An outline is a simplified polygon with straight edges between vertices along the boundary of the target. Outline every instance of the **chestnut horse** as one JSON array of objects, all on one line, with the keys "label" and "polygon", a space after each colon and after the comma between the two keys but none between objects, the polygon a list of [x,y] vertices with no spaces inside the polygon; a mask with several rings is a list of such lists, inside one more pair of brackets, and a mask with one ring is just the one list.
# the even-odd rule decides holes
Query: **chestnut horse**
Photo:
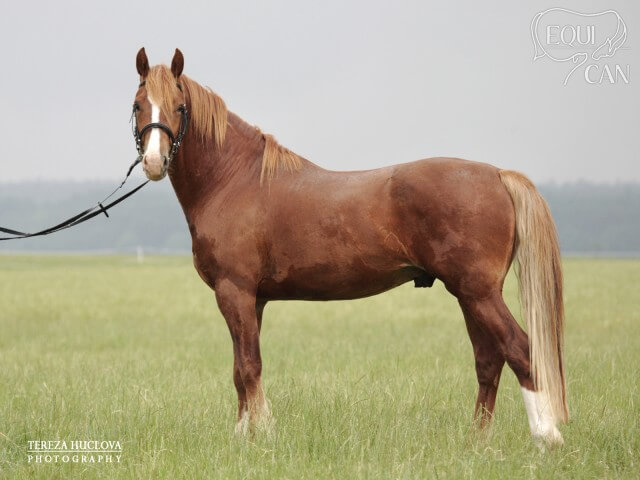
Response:
[{"label": "chestnut horse", "polygon": [[[268,301],[296,299],[313,300],[353,299],[377,294],[413,280],[416,287],[430,287],[438,278],[459,301],[473,348],[479,390],[474,412],[481,426],[491,422],[499,380],[505,362],[512,368],[521,386],[532,434],[538,445],[563,443],[556,425],[568,419],[563,362],[563,314],[561,262],[554,224],[546,203],[532,183],[524,175],[485,164],[451,158],[434,158],[367,171],[339,172],[325,170],[276,143],[274,139],[227,110],[222,98],[183,74],[184,58],[177,49],[170,68],[161,64],[150,68],[145,50],[139,50],[136,63],[141,82],[135,98],[135,119],[143,127],[138,141],[146,177],[158,181],[168,174],[191,231],[194,266],[202,279],[212,290],[232,336],[234,357],[233,378],[238,396],[238,423],[235,430],[241,434],[269,424],[270,410],[261,385],[261,359],[259,341],[263,310]],[[503,282],[513,260],[517,261],[522,308],[529,335],[521,329],[502,299]]]}]

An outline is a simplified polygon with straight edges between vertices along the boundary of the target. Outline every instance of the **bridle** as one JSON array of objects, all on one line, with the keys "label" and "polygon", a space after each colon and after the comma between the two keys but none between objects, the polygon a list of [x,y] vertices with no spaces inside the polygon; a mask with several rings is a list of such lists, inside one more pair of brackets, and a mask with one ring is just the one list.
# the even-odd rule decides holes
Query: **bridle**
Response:
[{"label": "bridle", "polygon": [[[142,162],[143,154],[142,139],[144,134],[148,131],[154,128],[159,128],[167,134],[172,144],[168,157],[167,164],[170,164],[179,148],[187,131],[189,116],[186,104],[182,104],[178,107],[178,111],[181,115],[180,122],[177,135],[175,135],[169,126],[160,122],[152,122],[147,124],[138,131],[136,113],[139,109],[138,105],[134,102],[131,119],[133,135],[135,139],[136,147],[138,153],[138,157],[136,163]],[[141,82],[140,87],[144,86],[145,82]],[[181,87],[178,83],[178,88],[182,91]]]}]

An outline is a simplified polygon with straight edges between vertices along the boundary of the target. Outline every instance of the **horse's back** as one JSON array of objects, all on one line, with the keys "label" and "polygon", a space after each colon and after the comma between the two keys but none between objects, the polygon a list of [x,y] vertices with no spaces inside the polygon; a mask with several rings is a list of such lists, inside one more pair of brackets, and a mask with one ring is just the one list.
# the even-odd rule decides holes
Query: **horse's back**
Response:
[{"label": "horse's back", "polygon": [[[318,170],[290,174],[286,182],[274,182],[267,198],[268,224],[265,236],[269,257],[266,279],[263,283],[273,293],[281,291],[304,297],[304,290],[324,298],[323,291],[336,293],[336,284],[341,285],[339,297],[360,296],[379,292],[408,281],[423,273],[448,280],[453,272],[472,265],[485,266],[489,263],[500,263],[510,255],[503,247],[507,243],[510,250],[513,240],[513,222],[511,201],[499,178],[498,169],[486,164],[450,158],[434,158],[372,170],[353,172],[336,172]],[[360,291],[354,290],[357,285],[368,287]]]}]

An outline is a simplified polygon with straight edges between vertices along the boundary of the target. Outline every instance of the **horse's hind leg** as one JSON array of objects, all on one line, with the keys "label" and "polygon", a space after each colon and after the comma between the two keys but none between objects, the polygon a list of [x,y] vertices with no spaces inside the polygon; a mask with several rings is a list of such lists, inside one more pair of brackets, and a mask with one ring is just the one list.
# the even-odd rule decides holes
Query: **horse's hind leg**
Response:
[{"label": "horse's hind leg", "polygon": [[478,384],[478,394],[475,407],[474,418],[479,421],[481,427],[487,426],[492,420],[500,377],[505,360],[494,339],[482,329],[471,314],[466,312],[464,308],[463,309],[467,330],[472,343],[475,360],[475,365]]},{"label": "horse's hind leg", "polygon": [[521,386],[528,415],[529,425],[537,440],[543,440],[550,444],[557,444],[562,443],[562,436],[551,419],[541,415],[534,402],[530,398],[533,394],[535,399],[535,389],[530,367],[528,337],[513,317],[503,300],[500,291],[497,290],[487,296],[477,298],[466,296],[459,296],[458,300],[466,316],[471,317],[482,332],[493,340],[498,350],[514,372]]}]

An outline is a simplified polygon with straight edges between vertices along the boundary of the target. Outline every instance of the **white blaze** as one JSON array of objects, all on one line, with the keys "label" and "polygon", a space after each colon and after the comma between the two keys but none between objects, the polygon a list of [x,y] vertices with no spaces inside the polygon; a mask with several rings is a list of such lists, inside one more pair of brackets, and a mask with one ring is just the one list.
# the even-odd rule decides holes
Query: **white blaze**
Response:
[{"label": "white blaze", "polygon": [[[149,140],[144,154],[152,156],[160,156],[160,129],[156,128],[152,128],[149,134]],[[158,105],[149,97],[148,98],[152,108],[151,119],[151,123],[158,123],[160,119],[160,109]]]}]

